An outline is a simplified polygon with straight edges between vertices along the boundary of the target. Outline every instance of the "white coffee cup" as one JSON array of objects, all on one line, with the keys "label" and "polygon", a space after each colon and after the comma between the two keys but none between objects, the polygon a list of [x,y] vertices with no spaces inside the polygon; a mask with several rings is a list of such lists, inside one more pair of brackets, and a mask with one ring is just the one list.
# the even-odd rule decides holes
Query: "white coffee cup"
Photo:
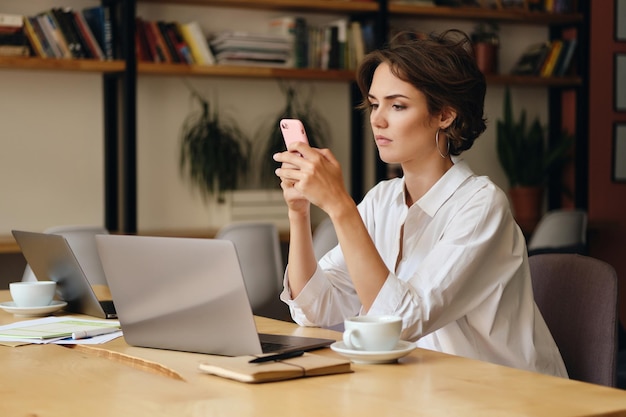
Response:
[{"label": "white coffee cup", "polygon": [[402,320],[400,317],[388,315],[380,316],[370,316],[367,315],[348,318],[344,322],[343,342],[348,349],[366,351],[389,351],[394,349],[399,341],[402,329]]},{"label": "white coffee cup", "polygon": [[52,281],[27,281],[25,282],[14,282],[9,284],[10,293],[17,307],[37,307],[50,305],[54,297],[56,288],[56,282]]}]

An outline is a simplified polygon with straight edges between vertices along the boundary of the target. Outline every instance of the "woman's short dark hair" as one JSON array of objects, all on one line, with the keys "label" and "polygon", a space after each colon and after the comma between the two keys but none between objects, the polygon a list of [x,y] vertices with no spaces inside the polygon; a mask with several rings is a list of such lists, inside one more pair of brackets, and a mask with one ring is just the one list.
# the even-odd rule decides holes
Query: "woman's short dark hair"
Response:
[{"label": "woman's short dark hair", "polygon": [[368,95],[376,68],[382,63],[388,63],[392,73],[400,79],[411,84],[425,95],[430,114],[439,114],[446,106],[454,109],[457,114],[455,121],[445,130],[450,143],[450,154],[457,155],[471,147],[475,139],[486,129],[486,120],[484,116],[484,102],[486,87],[484,74],[478,69],[474,57],[470,39],[465,33],[458,30],[449,30],[440,34],[433,33],[427,34],[416,32],[404,31],[397,33],[387,45],[366,55],[357,71],[357,82],[363,96],[363,101],[359,107],[363,109],[369,108]]}]

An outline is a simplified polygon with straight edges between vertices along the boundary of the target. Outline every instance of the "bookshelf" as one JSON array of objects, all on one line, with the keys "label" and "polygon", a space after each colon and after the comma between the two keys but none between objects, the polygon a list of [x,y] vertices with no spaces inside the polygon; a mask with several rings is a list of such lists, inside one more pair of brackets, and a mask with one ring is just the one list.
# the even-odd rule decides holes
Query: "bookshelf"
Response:
[{"label": "bookshelf", "polygon": [[[105,184],[105,224],[110,230],[130,233],[137,232],[137,119],[137,79],[143,76],[246,78],[274,80],[278,79],[348,83],[353,85],[354,76],[353,71],[227,66],[192,66],[176,64],[158,64],[137,61],[133,39],[134,20],[138,3],[145,7],[168,5],[212,7],[322,14],[340,14],[357,18],[366,17],[377,21],[378,42],[382,43],[390,23],[395,19],[435,20],[444,22],[450,20],[473,22],[483,20],[495,20],[503,24],[526,26],[539,25],[550,28],[550,38],[557,38],[564,29],[574,27],[583,40],[588,34],[587,1],[580,1],[577,13],[557,14],[511,10],[492,10],[477,8],[427,7],[392,3],[386,0],[370,1],[296,0],[128,0],[111,2],[115,7],[119,30],[120,59],[112,61],[103,61],[0,57],[0,69],[16,69],[34,71],[94,72],[102,74],[103,83]],[[576,95],[577,131],[577,149],[586,149],[587,143],[585,126],[586,112],[586,59],[588,53],[582,45],[578,52],[578,74],[573,76],[546,78],[500,74],[487,76],[489,86],[511,86],[549,89],[549,126],[561,125],[561,92],[574,91]],[[353,195],[359,199],[363,193],[364,164],[363,139],[363,119],[354,111],[351,126]],[[576,184],[580,183],[585,167],[578,160]],[[350,102],[354,103],[360,100],[359,92],[352,86]],[[382,178],[377,166],[376,180]]]}]

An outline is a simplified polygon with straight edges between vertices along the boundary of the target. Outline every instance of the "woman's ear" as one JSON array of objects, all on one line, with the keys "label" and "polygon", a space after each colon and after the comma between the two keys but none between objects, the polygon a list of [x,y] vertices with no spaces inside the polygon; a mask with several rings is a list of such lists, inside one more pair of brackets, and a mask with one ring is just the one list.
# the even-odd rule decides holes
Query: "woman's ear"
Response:
[{"label": "woman's ear", "polygon": [[443,130],[447,129],[454,121],[455,120],[457,116],[457,112],[453,108],[447,107],[442,110],[442,111],[440,115],[439,127]]}]

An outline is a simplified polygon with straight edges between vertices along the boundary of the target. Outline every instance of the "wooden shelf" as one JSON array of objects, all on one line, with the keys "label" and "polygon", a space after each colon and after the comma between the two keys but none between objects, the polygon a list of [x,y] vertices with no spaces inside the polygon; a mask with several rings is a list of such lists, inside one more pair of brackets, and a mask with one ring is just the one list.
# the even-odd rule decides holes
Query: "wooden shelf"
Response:
[{"label": "wooden shelf", "polygon": [[287,10],[307,12],[340,13],[371,13],[379,11],[379,5],[377,1],[355,0],[138,0],[138,2],[144,3],[183,4],[205,6],[237,8],[280,10]]},{"label": "wooden shelf", "polygon": [[351,81],[355,79],[355,71],[347,70],[296,69],[292,68],[266,67],[258,66],[196,65],[172,64],[141,62],[138,65],[138,73],[145,75],[198,76],[228,77],[245,78],[273,78],[328,81]]},{"label": "wooden shelf", "polygon": [[485,20],[493,20],[497,21],[533,25],[566,25],[579,23],[583,21],[583,16],[579,13],[572,13],[562,14],[542,12],[527,11],[522,9],[491,9],[476,7],[468,7],[418,6],[403,4],[389,3],[389,14],[394,17],[409,17],[413,18],[418,17],[442,19]]},{"label": "wooden shelf", "polygon": [[551,77],[529,76],[516,75],[498,74],[486,75],[487,85],[519,85],[533,87],[576,87],[582,85],[582,78],[574,76],[562,77]]},{"label": "wooden shelf", "polygon": [[78,59],[61,59],[29,57],[22,57],[2,56],[0,59],[0,68],[36,70],[48,70],[69,71],[84,72],[111,73],[122,72],[125,67],[125,63],[119,60],[111,61],[105,61]]}]

